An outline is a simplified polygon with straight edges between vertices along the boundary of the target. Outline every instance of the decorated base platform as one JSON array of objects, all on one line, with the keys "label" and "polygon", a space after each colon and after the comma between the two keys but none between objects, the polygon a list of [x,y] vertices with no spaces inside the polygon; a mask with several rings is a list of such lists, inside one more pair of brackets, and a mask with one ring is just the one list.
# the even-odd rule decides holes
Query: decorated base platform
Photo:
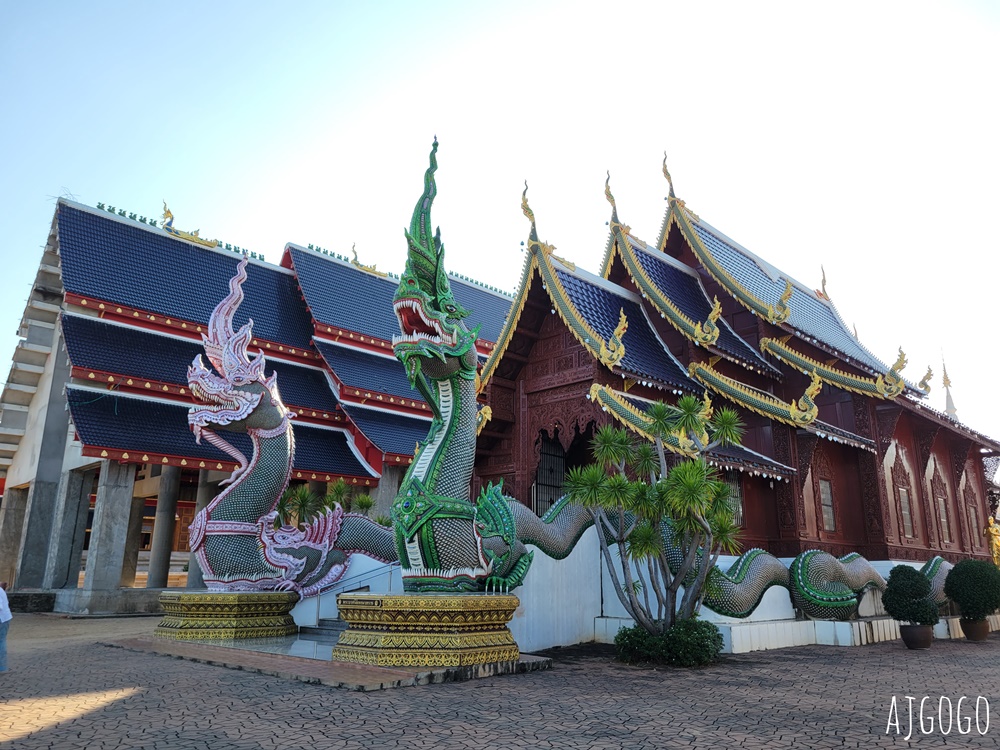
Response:
[{"label": "decorated base platform", "polygon": [[298,628],[289,613],[299,600],[299,594],[284,592],[237,593],[200,591],[196,592],[166,591],[160,595],[160,602],[165,614],[154,632],[157,637],[181,640],[188,639],[205,640],[271,638],[295,634]]},{"label": "decorated base platform", "polygon": [[459,667],[517,661],[520,652],[507,625],[520,602],[514,595],[452,594],[412,594],[390,595],[366,594],[342,594],[337,599],[340,617],[349,624],[332,652],[335,660],[380,666],[416,666]]}]

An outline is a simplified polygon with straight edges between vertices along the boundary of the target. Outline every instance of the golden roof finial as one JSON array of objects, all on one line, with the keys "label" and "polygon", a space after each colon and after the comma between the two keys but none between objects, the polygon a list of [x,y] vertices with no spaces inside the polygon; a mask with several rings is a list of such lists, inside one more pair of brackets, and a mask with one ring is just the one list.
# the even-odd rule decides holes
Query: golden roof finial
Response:
[{"label": "golden roof finial", "polygon": [[356,248],[356,243],[352,243],[352,251],[353,257],[351,264],[360,270],[382,278],[388,277],[387,273],[378,271],[375,265],[371,265],[371,266],[363,264],[359,261],[355,246]]},{"label": "golden roof finial", "polygon": [[943,358],[942,361],[943,383],[944,388],[950,388],[952,384],[948,375],[946,367]]},{"label": "golden roof finial", "polygon": [[669,197],[676,197],[675,194],[671,176],[669,171],[667,167],[667,153],[668,152],[664,151],[662,166],[662,171],[664,176],[668,182],[669,188]]},{"label": "golden roof finial", "polygon": [[930,381],[933,374],[932,368],[928,366],[926,374],[919,382],[917,386],[925,395],[930,393],[931,389]]},{"label": "golden roof finial", "polygon": [[827,281],[825,273],[825,269],[821,263],[821,288],[816,291],[817,296],[823,299],[828,300],[830,299],[826,288],[826,283]]},{"label": "golden roof finial", "polygon": [[522,196],[521,208],[525,216],[528,218],[532,225],[533,231],[535,227],[535,218],[533,212],[530,208],[526,195],[528,187],[527,181],[525,181],[525,187]]},{"label": "golden roof finial", "polygon": [[613,195],[610,190],[610,172],[608,169],[606,178],[605,189],[605,195],[608,202],[612,205],[613,211],[617,212],[616,211],[616,204]]}]

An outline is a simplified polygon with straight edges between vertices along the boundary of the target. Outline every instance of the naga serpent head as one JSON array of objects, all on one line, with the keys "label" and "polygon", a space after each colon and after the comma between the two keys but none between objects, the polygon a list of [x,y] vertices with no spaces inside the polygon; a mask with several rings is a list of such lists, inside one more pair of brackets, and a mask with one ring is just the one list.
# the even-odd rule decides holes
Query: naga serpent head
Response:
[{"label": "naga serpent head", "polygon": [[445,379],[460,371],[465,376],[475,377],[476,360],[475,343],[479,328],[469,330],[463,321],[469,314],[454,297],[444,265],[444,249],[440,239],[440,229],[431,235],[431,206],[436,193],[434,174],[437,168],[436,155],[438,144],[435,138],[430,155],[430,164],[424,177],[424,191],[414,210],[409,230],[405,232],[408,244],[407,261],[394,297],[393,306],[402,334],[393,338],[394,355],[403,363],[412,385],[417,383],[420,375],[435,379]]},{"label": "naga serpent head", "polygon": [[189,423],[199,440],[203,429],[209,427],[237,431],[249,429],[268,430],[278,428],[289,413],[281,401],[276,386],[276,373],[266,379],[264,373],[266,362],[262,353],[251,359],[247,348],[253,339],[251,319],[237,331],[233,331],[233,317],[243,298],[242,285],[247,277],[246,267],[248,262],[245,257],[238,266],[236,275],[229,281],[230,291],[214,310],[207,327],[208,333],[202,335],[206,355],[218,374],[204,365],[201,355],[196,356],[188,370],[188,384],[195,399],[202,403],[189,409]]}]

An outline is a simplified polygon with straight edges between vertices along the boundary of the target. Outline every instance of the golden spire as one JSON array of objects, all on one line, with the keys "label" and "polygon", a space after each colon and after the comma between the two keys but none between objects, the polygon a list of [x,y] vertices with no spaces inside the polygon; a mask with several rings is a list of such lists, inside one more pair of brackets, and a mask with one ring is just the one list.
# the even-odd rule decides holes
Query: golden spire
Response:
[{"label": "golden spire", "polygon": [[945,389],[946,397],[946,404],[945,411],[947,415],[953,419],[957,419],[957,410],[950,390],[951,384],[943,358],[942,359],[943,385]]}]

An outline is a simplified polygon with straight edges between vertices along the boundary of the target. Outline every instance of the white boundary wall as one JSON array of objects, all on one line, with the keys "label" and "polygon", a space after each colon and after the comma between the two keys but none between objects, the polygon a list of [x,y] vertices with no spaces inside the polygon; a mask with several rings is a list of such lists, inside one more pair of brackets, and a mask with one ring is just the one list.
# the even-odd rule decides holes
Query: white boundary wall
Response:
[{"label": "white boundary wall", "polygon": [[[570,555],[563,560],[554,560],[532,546],[535,555],[524,585],[514,592],[521,600],[509,627],[522,652],[528,653],[549,648],[593,641],[611,643],[619,629],[633,624],[617,596],[602,558],[594,527],[587,530]],[[766,591],[759,605],[749,617],[742,619],[726,617],[703,607],[701,617],[717,624],[723,635],[725,653],[740,653],[804,645],[862,645],[899,638],[898,622],[885,617],[878,592],[871,592],[863,598],[860,608],[863,619],[846,622],[798,620],[787,589],[776,585]],[[291,613],[299,626],[315,626],[320,618],[337,618],[336,595],[345,592],[403,593],[399,565],[388,565],[357,553],[339,586],[323,595],[300,602]],[[936,638],[963,637],[956,618],[945,618],[935,630]],[[875,561],[871,564],[885,577],[896,563],[892,561]],[[724,556],[718,563],[724,570],[737,558]],[[1000,630],[1000,616],[991,616],[991,630]]]}]

